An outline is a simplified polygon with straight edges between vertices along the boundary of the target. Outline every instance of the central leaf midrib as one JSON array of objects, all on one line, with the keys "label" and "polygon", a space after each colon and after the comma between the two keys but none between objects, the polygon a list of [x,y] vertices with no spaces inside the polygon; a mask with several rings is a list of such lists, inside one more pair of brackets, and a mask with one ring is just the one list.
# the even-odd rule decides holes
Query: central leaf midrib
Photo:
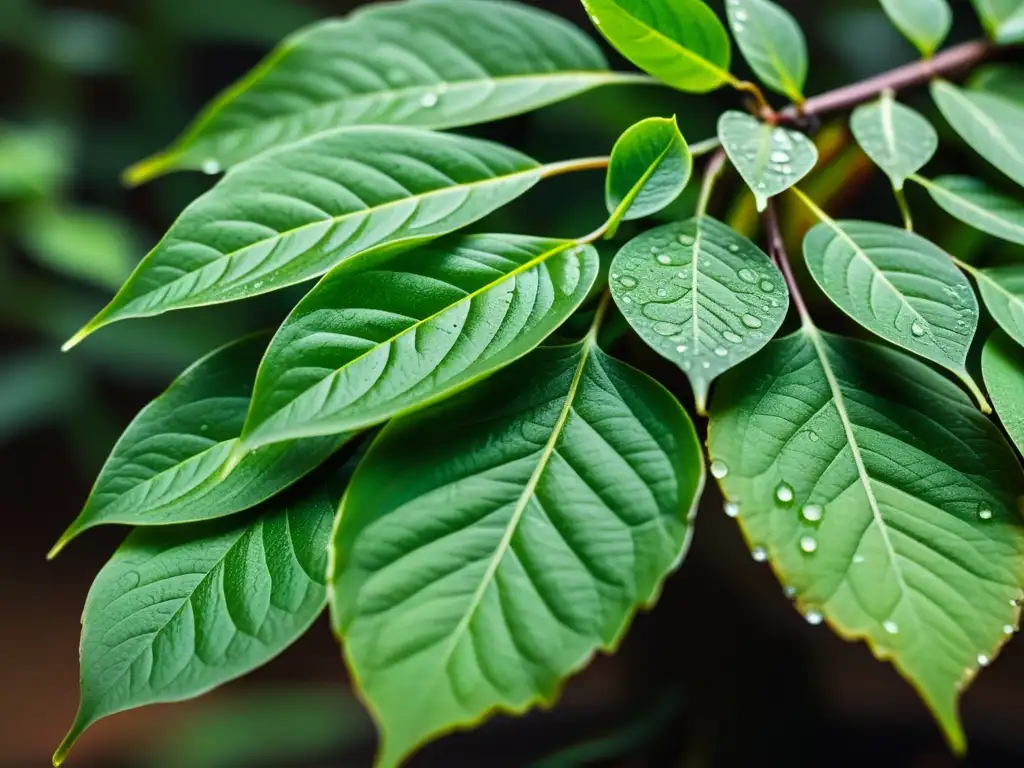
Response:
[{"label": "central leaf midrib", "polygon": [[951,190],[923,177],[915,176],[913,179],[932,192],[937,193],[951,199],[956,203],[970,210],[981,217],[1010,228],[1024,232],[1023,226],[998,215],[994,212],[981,206],[965,197],[960,193]]}]

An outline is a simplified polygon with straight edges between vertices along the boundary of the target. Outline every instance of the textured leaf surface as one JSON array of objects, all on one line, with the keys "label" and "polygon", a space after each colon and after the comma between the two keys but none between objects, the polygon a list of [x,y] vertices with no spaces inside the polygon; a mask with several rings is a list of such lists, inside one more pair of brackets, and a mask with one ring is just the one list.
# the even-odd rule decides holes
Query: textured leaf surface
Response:
[{"label": "textured leaf surface", "polygon": [[975,228],[999,238],[1024,245],[1024,206],[1017,199],[995,192],[980,180],[964,176],[944,176],[931,181],[918,177],[913,178],[927,189],[933,200],[949,214]]},{"label": "textured leaf surface", "polygon": [[918,235],[887,225],[872,222],[827,220],[820,223],[808,233],[804,243],[805,259],[810,273],[829,298],[853,319],[878,336],[937,363],[952,371],[980,395],[966,368],[966,358],[977,329],[979,310],[977,300],[966,277],[955,266],[947,253]]},{"label": "textured leaf surface", "polygon": [[940,79],[932,84],[933,98],[946,119],[963,140],[980,155],[1019,184],[1024,185],[1024,106],[998,95],[986,92],[964,90]]},{"label": "textured leaf surface", "polygon": [[[993,317],[1002,328],[1020,344],[1024,346],[1024,265],[1013,265],[981,270],[971,270],[977,280],[984,303]],[[1024,402],[1024,389],[1019,395]]]},{"label": "textured leaf surface", "polygon": [[1000,64],[990,64],[977,69],[969,79],[968,83],[970,90],[982,91],[994,94],[1018,102],[1024,102],[1024,68],[1019,66]]},{"label": "textured leaf surface", "polygon": [[69,343],[69,347],[99,327],[128,318],[150,316],[173,310],[247,298],[318,277],[342,261],[370,251],[407,248],[470,224],[530,189],[543,174],[534,160],[509,148],[476,139],[404,128],[352,128],[328,133],[267,153],[234,168],[219,184],[188,207],[153,251],[146,257],[113,301]]},{"label": "textured leaf surface", "polygon": [[330,274],[297,306],[273,340],[261,366],[243,439],[244,449],[251,450],[265,444],[305,436],[341,433],[383,422],[395,414],[449,394],[507,364],[536,347],[580,306],[597,277],[599,258],[591,246],[576,248],[573,242],[511,235],[481,235],[447,238],[374,266],[344,265]]},{"label": "textured leaf surface", "polygon": [[97,525],[115,523],[148,526],[200,521],[234,514],[266,500],[321,464],[345,439],[338,436],[276,445],[246,457],[228,479],[220,480],[220,471],[237,442],[243,428],[258,365],[269,338],[260,334],[219,349],[191,366],[161,395],[140,412],[122,435],[103,468],[83,510],[56,547],[55,553],[76,535]]},{"label": "textured leaf surface", "polygon": [[610,285],[612,295],[625,318],[646,343],[685,372],[693,388],[698,410],[704,412],[710,384],[715,378],[761,349],[776,333],[786,317],[790,298],[781,273],[754,243],[712,218],[701,217],[656,228],[635,238],[621,249],[612,263]]},{"label": "textured leaf surface", "polygon": [[931,56],[941,45],[948,35],[952,25],[952,11],[947,0],[880,0],[881,5],[893,23],[908,40],[926,57]]},{"label": "textured leaf surface", "polygon": [[902,190],[906,179],[919,170],[932,159],[938,147],[938,136],[932,125],[917,112],[895,101],[891,93],[887,92],[876,102],[856,108],[851,118],[851,129],[858,143],[864,151],[890,178],[896,190]]},{"label": "textured leaf surface", "polygon": [[139,706],[190,699],[267,662],[298,638],[321,612],[326,602],[327,549],[334,513],[348,472],[316,478],[240,517],[212,522],[135,531],[127,538],[92,584],[84,609],[81,648],[81,704],[73,726],[53,759],[58,763],[85,729],[102,717]]},{"label": "textured leaf surface", "polygon": [[684,189],[692,174],[692,157],[688,146],[679,130],[675,119],[649,118],[634,125],[624,133],[613,148],[607,177],[606,200],[612,220],[609,232],[613,234],[619,222],[653,215],[672,203]]},{"label": "textured leaf surface", "polygon": [[602,52],[580,29],[551,14],[514,3],[455,0],[418,0],[366,8],[345,19],[321,22],[290,37],[249,75],[217,97],[170,149],[130,169],[127,177],[136,184],[171,170],[204,168],[216,172],[271,149],[321,132],[352,125],[395,125],[439,129],[482,123],[531,110],[604,84],[636,82],[637,76],[609,72]]},{"label": "textured leaf surface", "polygon": [[732,80],[729,70],[731,58],[731,46],[727,32],[715,13],[701,0],[581,0],[597,28],[623,56],[645,71],[669,85],[684,91],[700,93],[711,91]]},{"label": "textured leaf surface", "polygon": [[345,497],[333,545],[330,585],[332,614],[352,670],[383,732],[379,765],[390,768],[417,745],[445,731],[475,723],[495,709],[521,713],[535,703],[553,701],[564,678],[583,667],[596,651],[615,647],[636,609],[654,602],[663,579],[680,561],[689,539],[690,518],[703,485],[703,459],[692,423],[672,396],[651,378],[610,358],[587,341],[567,347],[542,348],[518,364],[452,400],[389,425],[367,455]]},{"label": "textured leaf surface", "polygon": [[778,4],[769,0],[727,0],[726,9],[729,23],[741,52],[759,79],[768,87],[787,96],[796,103],[803,101],[803,91],[808,69],[808,57],[805,37],[799,25],[790,13]]},{"label": "textured leaf surface", "polygon": [[781,127],[773,127],[747,114],[735,111],[727,111],[721,117],[718,124],[718,135],[730,159],[754,194],[758,210],[763,211],[767,205],[767,200],[793,186],[811,171],[817,163],[818,155],[816,147],[804,134]]},{"label": "textured leaf surface", "polygon": [[1024,486],[1021,470],[997,428],[951,383],[925,365],[897,351],[823,334],[811,328],[768,346],[765,352],[723,378],[713,403],[708,445],[727,500],[736,505],[747,540],[768,558],[810,622],[817,623],[824,617],[843,638],[865,639],[879,658],[891,661],[930,706],[956,752],[966,746],[957,711],[958,694],[1015,630],[1024,571],[1024,534],[1018,505]]},{"label": "textured leaf surface", "polygon": [[1024,453],[1024,348],[1004,333],[996,332],[985,345],[982,357],[982,366],[984,379],[990,393],[996,412],[1011,438],[1020,452]]}]

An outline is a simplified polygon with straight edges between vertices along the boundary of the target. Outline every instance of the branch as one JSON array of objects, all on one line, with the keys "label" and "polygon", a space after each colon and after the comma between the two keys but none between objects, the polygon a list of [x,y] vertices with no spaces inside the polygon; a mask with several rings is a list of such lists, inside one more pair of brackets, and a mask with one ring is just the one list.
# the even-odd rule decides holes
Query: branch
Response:
[{"label": "branch", "polygon": [[826,113],[848,109],[870,100],[888,89],[895,91],[923,84],[935,77],[954,74],[977,65],[996,49],[989,41],[981,39],[961,44],[942,52],[930,59],[916,61],[870,78],[808,99],[801,106],[791,105],[777,114],[777,121],[791,123],[797,122],[803,117],[818,116]]},{"label": "branch", "polygon": [[806,327],[814,325],[801,293],[790,263],[780,228],[776,207],[773,199],[769,199],[763,218],[766,230],[768,250],[769,254],[780,269],[787,285],[792,299],[801,319],[802,324]]}]

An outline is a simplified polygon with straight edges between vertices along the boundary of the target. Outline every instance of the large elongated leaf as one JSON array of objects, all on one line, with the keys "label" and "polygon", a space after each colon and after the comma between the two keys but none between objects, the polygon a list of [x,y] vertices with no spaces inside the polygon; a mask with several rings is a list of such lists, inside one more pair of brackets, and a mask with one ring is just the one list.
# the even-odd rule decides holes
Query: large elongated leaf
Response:
[{"label": "large elongated leaf", "polygon": [[808,57],[805,37],[798,23],[788,11],[771,0],[727,0],[726,7],[729,23],[741,52],[759,79],[768,87],[787,96],[796,103],[803,102],[803,91],[808,69]]},{"label": "large elongated leaf", "polygon": [[896,102],[891,92],[885,92],[877,102],[864,105],[855,110],[851,118],[851,129],[858,143],[865,152],[890,178],[895,189],[902,190],[906,179],[919,170],[932,159],[938,147],[938,136],[933,126],[916,111]]},{"label": "large elongated leaf", "polygon": [[244,458],[229,478],[222,480],[219,472],[238,441],[246,416],[258,365],[269,338],[262,334],[223,347],[194,364],[172,383],[168,390],[142,410],[125,431],[101,471],[85,507],[55,547],[51,557],[79,533],[98,525],[115,523],[148,526],[200,521],[230,515],[254,506],[276,494],[323,462],[346,439],[339,436],[279,444]]},{"label": "large elongated leaf", "polygon": [[598,273],[598,255],[591,246],[578,247],[571,241],[508,235],[483,235],[449,238],[370,267],[344,265],[330,274],[298,305],[274,339],[261,366],[240,450],[252,450],[264,444],[305,436],[335,434],[383,422],[395,414],[450,394],[527,353],[558,328],[586,297]]},{"label": "large elongated leaf", "polygon": [[977,329],[979,310],[977,300],[968,281],[944,251],[916,234],[884,224],[859,221],[833,221],[829,219],[820,223],[808,233],[804,243],[805,259],[810,273],[829,298],[853,319],[880,337],[941,365],[962,379],[985,407],[983,395],[966,369],[966,358]]},{"label": "large elongated leaf", "polygon": [[485,122],[534,109],[604,84],[638,82],[636,75],[611,73],[598,47],[579,29],[552,14],[514,3],[455,0],[416,0],[384,4],[354,13],[349,19],[322,22],[290,36],[255,70],[215,99],[171,148],[129,170],[127,178],[136,184],[171,170],[205,168],[213,172],[228,167],[272,148],[346,125],[398,125],[440,129]]},{"label": "large elongated leaf", "polygon": [[596,651],[615,647],[636,609],[653,603],[665,575],[679,564],[690,536],[690,519],[703,484],[703,461],[693,425],[676,400],[653,379],[601,353],[590,336],[578,345],[542,349],[492,379],[435,408],[391,423],[369,451],[344,499],[332,548],[330,595],[332,615],[351,668],[382,730],[379,766],[391,768],[419,744],[444,731],[478,722],[495,708],[519,713],[538,702],[552,702],[564,678],[581,668]]},{"label": "large elongated leaf", "polygon": [[667,84],[684,91],[700,93],[708,92],[735,80],[730,74],[731,48],[727,32],[714,12],[701,0],[581,0],[597,28],[620,53],[639,67]]},{"label": "large elongated leaf", "polygon": [[620,311],[645,342],[660,354],[677,365],[687,374],[693,388],[698,411],[704,413],[710,382],[759,350],[774,336],[785,319],[789,305],[789,295],[783,277],[769,259],[754,243],[712,218],[701,217],[652,229],[626,244],[615,257],[611,269],[610,289]]},{"label": "large elongated leaf", "polygon": [[934,201],[949,214],[975,228],[1008,241],[1024,244],[1024,206],[1018,200],[993,191],[983,181],[965,176],[944,176],[931,181],[915,175],[912,179],[925,187]]},{"label": "large elongated leaf", "polygon": [[1011,438],[1017,446],[1018,450],[1024,453],[1024,397],[1024,349],[1006,334],[997,331],[985,345],[982,357],[982,367],[985,382],[991,395],[996,412]]},{"label": "large elongated leaf", "polygon": [[327,547],[337,504],[349,473],[346,468],[332,475],[322,475],[236,519],[156,529],[139,529],[130,535],[99,574],[89,592],[82,619],[80,708],[70,731],[54,756],[58,765],[84,730],[106,715],[153,703],[180,701],[200,695],[269,661],[299,637],[320,613],[326,604]]},{"label": "large elongated leaf", "polygon": [[[978,283],[984,303],[998,324],[1013,338],[1020,344],[1024,346],[1024,265],[1013,265],[981,270],[971,270]],[[1024,390],[1020,396],[1024,401]]]},{"label": "large elongated leaf", "polygon": [[803,134],[786,128],[770,126],[747,114],[735,111],[728,111],[722,114],[718,124],[718,135],[728,156],[754,194],[758,212],[766,208],[768,199],[795,185],[815,167],[818,157],[817,147]]},{"label": "large elongated leaf", "polygon": [[1024,187],[1024,106],[996,94],[979,91],[966,91],[944,81],[938,80],[931,85],[933,98],[946,119],[964,141],[989,162]]},{"label": "large elongated leaf", "polygon": [[930,57],[941,45],[949,33],[953,21],[951,8],[946,0],[880,0],[881,5],[893,23],[907,39],[911,41],[925,57]]},{"label": "large elongated leaf", "polygon": [[369,252],[409,248],[469,224],[525,192],[539,180],[544,172],[533,160],[509,148],[476,139],[404,128],[353,128],[327,133],[265,154],[233,169],[219,184],[188,207],[153,251],[145,258],[112,302],[68,343],[69,348],[99,327],[127,318],[151,316],[171,310],[248,298],[318,277],[342,261]]},{"label": "large elongated leaf", "polygon": [[642,218],[658,212],[673,202],[684,189],[692,174],[692,158],[688,145],[679,130],[675,119],[649,118],[634,125],[623,134],[613,148],[607,176],[606,201],[610,213],[609,236],[613,236],[620,221]]},{"label": "large elongated leaf", "polygon": [[1002,64],[990,64],[975,70],[968,81],[969,90],[982,91],[998,95],[1019,103],[1024,103],[1024,68],[1019,66]]},{"label": "large elongated leaf", "polygon": [[826,619],[843,638],[865,639],[879,658],[891,661],[923,697],[958,753],[966,746],[957,711],[957,696],[1016,629],[1024,571],[1024,535],[1018,502],[1024,490],[1024,478],[1011,450],[995,426],[975,410],[961,391],[933,370],[898,351],[823,334],[812,327],[769,346],[765,352],[723,378],[712,405],[709,445],[726,498],[735,505],[750,546],[760,547],[811,623]]}]

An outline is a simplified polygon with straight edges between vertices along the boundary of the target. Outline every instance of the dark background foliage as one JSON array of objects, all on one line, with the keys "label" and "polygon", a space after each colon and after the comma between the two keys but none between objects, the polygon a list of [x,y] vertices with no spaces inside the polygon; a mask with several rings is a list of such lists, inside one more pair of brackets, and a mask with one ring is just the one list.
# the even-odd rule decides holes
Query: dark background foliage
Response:
[{"label": "dark background foliage", "polygon": [[[124,533],[115,529],[90,533],[50,565],[43,556],[81,504],[112,443],[134,413],[196,357],[247,330],[276,325],[300,293],[292,291],[239,305],[181,313],[104,330],[69,356],[58,353],[59,343],[91,315],[185,205],[211,183],[201,175],[177,175],[129,192],[118,183],[122,168],[168,143],[206,100],[252,66],[281,36],[320,17],[342,14],[360,3],[338,0],[0,0],[0,465],[4,532],[0,573],[0,764],[43,765],[72,717],[77,699],[78,618],[91,579]],[[573,745],[588,744],[588,750],[563,754],[543,765],[689,766],[905,766],[937,768],[954,764],[924,706],[891,667],[875,662],[864,645],[851,645],[800,619],[767,569],[751,561],[736,527],[712,490],[706,496],[693,548],[682,570],[670,579],[656,611],[639,618],[617,656],[600,659],[570,683],[556,709],[514,721],[499,717],[475,733],[454,736],[427,748],[411,763],[417,766],[526,766]],[[372,728],[352,694],[325,621],[269,667],[196,702],[127,713],[104,722],[84,736],[70,764],[106,766],[369,766],[373,749]],[[696,98],[657,88],[603,89],[578,100],[474,131],[518,147],[545,161],[608,151],[617,134],[641,116],[675,114],[691,142],[710,136],[719,110],[734,103],[732,93]],[[915,58],[872,0],[785,1],[808,33],[813,64],[808,90],[812,94]],[[1017,641],[976,682],[963,703],[973,766],[1024,765],[1024,645]],[[841,122],[823,126],[819,137],[825,161],[806,187],[834,213],[896,222],[885,181],[849,143]],[[491,219],[489,229],[569,236],[588,231],[603,217],[602,178],[586,175],[551,182]],[[921,228],[964,259],[992,243],[944,219],[922,217]],[[749,231],[754,222],[748,198],[728,183],[712,211]],[[624,348],[623,356],[660,377],[685,401],[686,382],[648,352]],[[967,2],[957,2],[953,43],[980,33]],[[533,4],[587,24],[577,0],[533,0]],[[953,149],[937,165],[981,172],[978,161]],[[793,209],[784,211],[787,233],[796,236],[807,222]],[[919,93],[908,102],[931,113]],[[685,199],[670,215],[685,214]]]}]

